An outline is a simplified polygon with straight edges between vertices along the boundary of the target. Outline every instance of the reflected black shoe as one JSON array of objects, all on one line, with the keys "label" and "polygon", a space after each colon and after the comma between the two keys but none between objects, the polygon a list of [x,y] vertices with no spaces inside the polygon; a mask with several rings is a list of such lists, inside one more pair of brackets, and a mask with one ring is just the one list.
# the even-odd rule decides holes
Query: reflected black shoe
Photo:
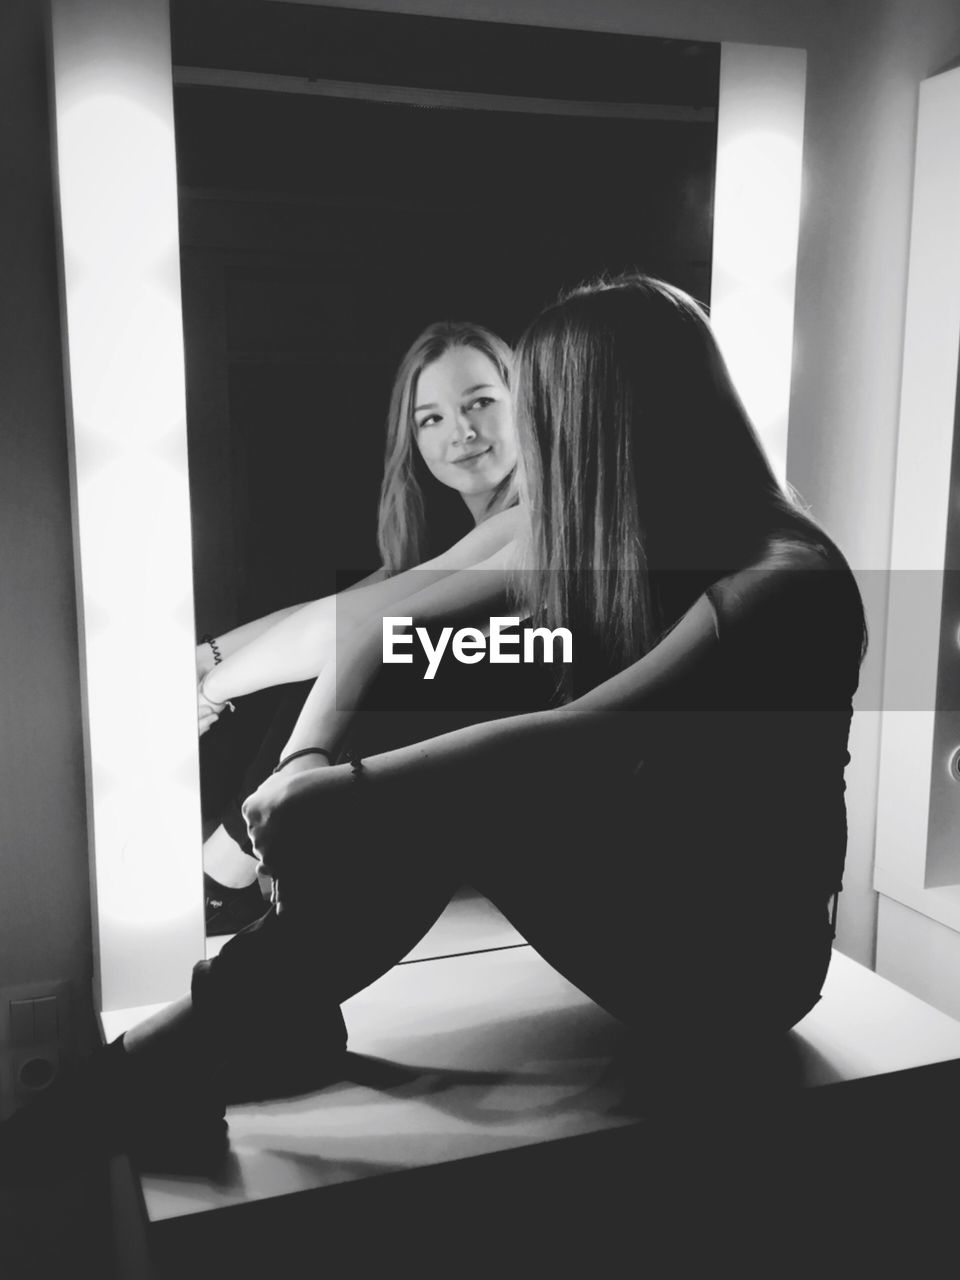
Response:
[{"label": "reflected black shoe", "polygon": [[263,916],[270,909],[270,904],[264,899],[259,881],[255,880],[252,884],[240,889],[223,886],[205,873],[204,878],[205,902],[205,930],[208,937],[236,934]]}]

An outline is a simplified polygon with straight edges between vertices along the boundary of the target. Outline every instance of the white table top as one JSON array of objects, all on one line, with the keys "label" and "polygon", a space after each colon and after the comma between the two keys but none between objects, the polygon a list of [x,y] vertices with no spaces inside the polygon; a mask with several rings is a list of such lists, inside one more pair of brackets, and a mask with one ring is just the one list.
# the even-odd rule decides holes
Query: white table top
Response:
[{"label": "white table top", "polygon": [[[141,1179],[148,1216],[154,1221],[571,1136],[636,1124],[640,1117],[624,1107],[623,1078],[616,1065],[623,1033],[618,1024],[547,965],[529,946],[517,946],[506,922],[497,927],[488,904],[474,904],[474,931],[461,937],[476,943],[482,930],[498,949],[451,956],[447,949],[454,938],[448,917],[412,956],[444,956],[400,965],[345,1005],[351,1051],[350,1078],[311,1095],[231,1107],[228,1111],[231,1153],[220,1178],[210,1179],[151,1174]],[[792,1033],[803,1085],[816,1086],[960,1058],[960,1024],[840,954],[835,952],[822,1000]],[[117,1034],[148,1011],[138,1010],[104,1016],[110,1036]],[[454,909],[470,915],[469,902]]]}]

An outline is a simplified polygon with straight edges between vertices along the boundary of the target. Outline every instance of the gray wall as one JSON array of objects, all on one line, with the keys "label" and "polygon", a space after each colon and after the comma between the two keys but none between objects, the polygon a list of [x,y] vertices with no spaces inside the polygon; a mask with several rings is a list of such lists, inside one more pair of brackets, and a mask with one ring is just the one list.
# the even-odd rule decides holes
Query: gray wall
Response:
[{"label": "gray wall", "polygon": [[[959,0],[620,0],[416,0],[380,0],[367,7],[618,30],[654,35],[799,45],[809,50],[805,211],[801,228],[795,373],[789,470],[791,478],[857,566],[884,566],[890,540],[917,85],[960,53]],[[0,115],[4,192],[0,207],[0,277],[4,282],[0,324],[0,510],[3,577],[0,593],[0,732],[3,742],[0,775],[0,984],[63,976],[87,986],[91,963],[78,658],[41,28],[41,0],[4,0],[0,46]],[[871,888],[878,725],[865,716],[858,727],[848,779],[851,833],[847,886],[841,914],[841,947],[859,960],[872,960],[876,900]],[[882,615],[871,617],[874,665],[882,656]]]},{"label": "gray wall", "polygon": [[91,931],[76,609],[46,89],[43,0],[4,0],[0,29],[0,281],[0,593],[0,987],[39,980],[69,979],[90,1005]]}]

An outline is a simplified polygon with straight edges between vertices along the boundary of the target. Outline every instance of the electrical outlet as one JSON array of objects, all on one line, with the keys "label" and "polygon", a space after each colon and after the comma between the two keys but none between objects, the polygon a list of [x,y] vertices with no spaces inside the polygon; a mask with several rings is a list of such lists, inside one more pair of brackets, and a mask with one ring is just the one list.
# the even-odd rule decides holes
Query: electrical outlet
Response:
[{"label": "electrical outlet", "polygon": [[72,990],[68,981],[47,981],[0,988],[0,1118],[5,1118],[20,1104],[49,1087],[57,1077],[73,1039]]}]

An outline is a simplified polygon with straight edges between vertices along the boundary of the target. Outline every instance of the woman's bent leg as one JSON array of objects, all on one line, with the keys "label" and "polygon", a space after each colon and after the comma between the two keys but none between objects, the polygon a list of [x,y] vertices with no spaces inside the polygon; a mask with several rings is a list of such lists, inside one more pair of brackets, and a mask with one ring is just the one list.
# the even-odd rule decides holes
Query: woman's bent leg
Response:
[{"label": "woman's bent leg", "polygon": [[[441,803],[425,820],[422,807],[407,810],[402,798],[389,806],[389,819],[359,808],[350,827],[318,831],[315,848],[304,850],[295,874],[286,874],[277,886],[278,907],[225,945],[217,959],[196,966],[192,993],[205,1026],[216,1027],[214,1039],[233,1046],[228,1056],[248,1060],[258,1056],[250,1035],[265,1045],[274,1031],[260,1036],[260,1027],[274,1027],[280,1040],[300,1026],[307,1056],[323,1057],[330,1043],[329,1026],[343,1039],[337,1006],[391,968],[425,935],[463,881],[461,838],[462,815],[440,816]],[[412,678],[406,668],[386,668],[371,694],[371,706],[356,718],[351,745],[370,755],[497,714],[542,705],[550,689],[542,678],[515,677],[506,687],[496,669],[474,688],[437,688]],[[252,791],[274,765],[299,713],[306,688],[291,689],[244,783]],[[246,792],[231,807],[224,823],[237,842],[250,849],[240,807]],[[309,1042],[314,1031],[320,1040],[312,1049]]]},{"label": "woman's bent leg", "polygon": [[308,680],[273,691],[277,697],[275,710],[237,786],[223,806],[220,817],[221,828],[240,853],[252,857],[252,850],[242,813],[242,803],[269,775],[280,759],[282,750],[296,723],[313,683]]},{"label": "woman's bent leg", "polygon": [[512,830],[510,840],[488,838],[472,846],[465,877],[485,895],[552,966],[583,992],[649,1041],[677,1046],[678,1053],[712,1035],[750,1040],[782,1034],[816,1004],[829,961],[831,942],[826,903],[801,904],[792,898],[779,902],[759,884],[718,861],[716,845],[693,837],[692,827],[658,805],[638,806],[635,798],[598,788],[588,805],[570,804],[562,794],[545,795]]},{"label": "woman's bent leg", "polygon": [[217,956],[194,967],[191,1003],[200,1033],[219,1069],[225,1069],[231,1092],[243,1091],[240,1078],[256,1079],[262,1093],[288,1090],[291,1074],[302,1084],[317,1084],[344,1048],[345,1033],[338,1006],[398,963],[431,927],[462,880],[460,869],[446,851],[427,842],[386,837],[372,817],[358,816],[356,830],[341,835],[330,848],[323,844],[305,853],[295,873],[288,872],[276,883],[276,903],[264,917],[229,941]]}]

